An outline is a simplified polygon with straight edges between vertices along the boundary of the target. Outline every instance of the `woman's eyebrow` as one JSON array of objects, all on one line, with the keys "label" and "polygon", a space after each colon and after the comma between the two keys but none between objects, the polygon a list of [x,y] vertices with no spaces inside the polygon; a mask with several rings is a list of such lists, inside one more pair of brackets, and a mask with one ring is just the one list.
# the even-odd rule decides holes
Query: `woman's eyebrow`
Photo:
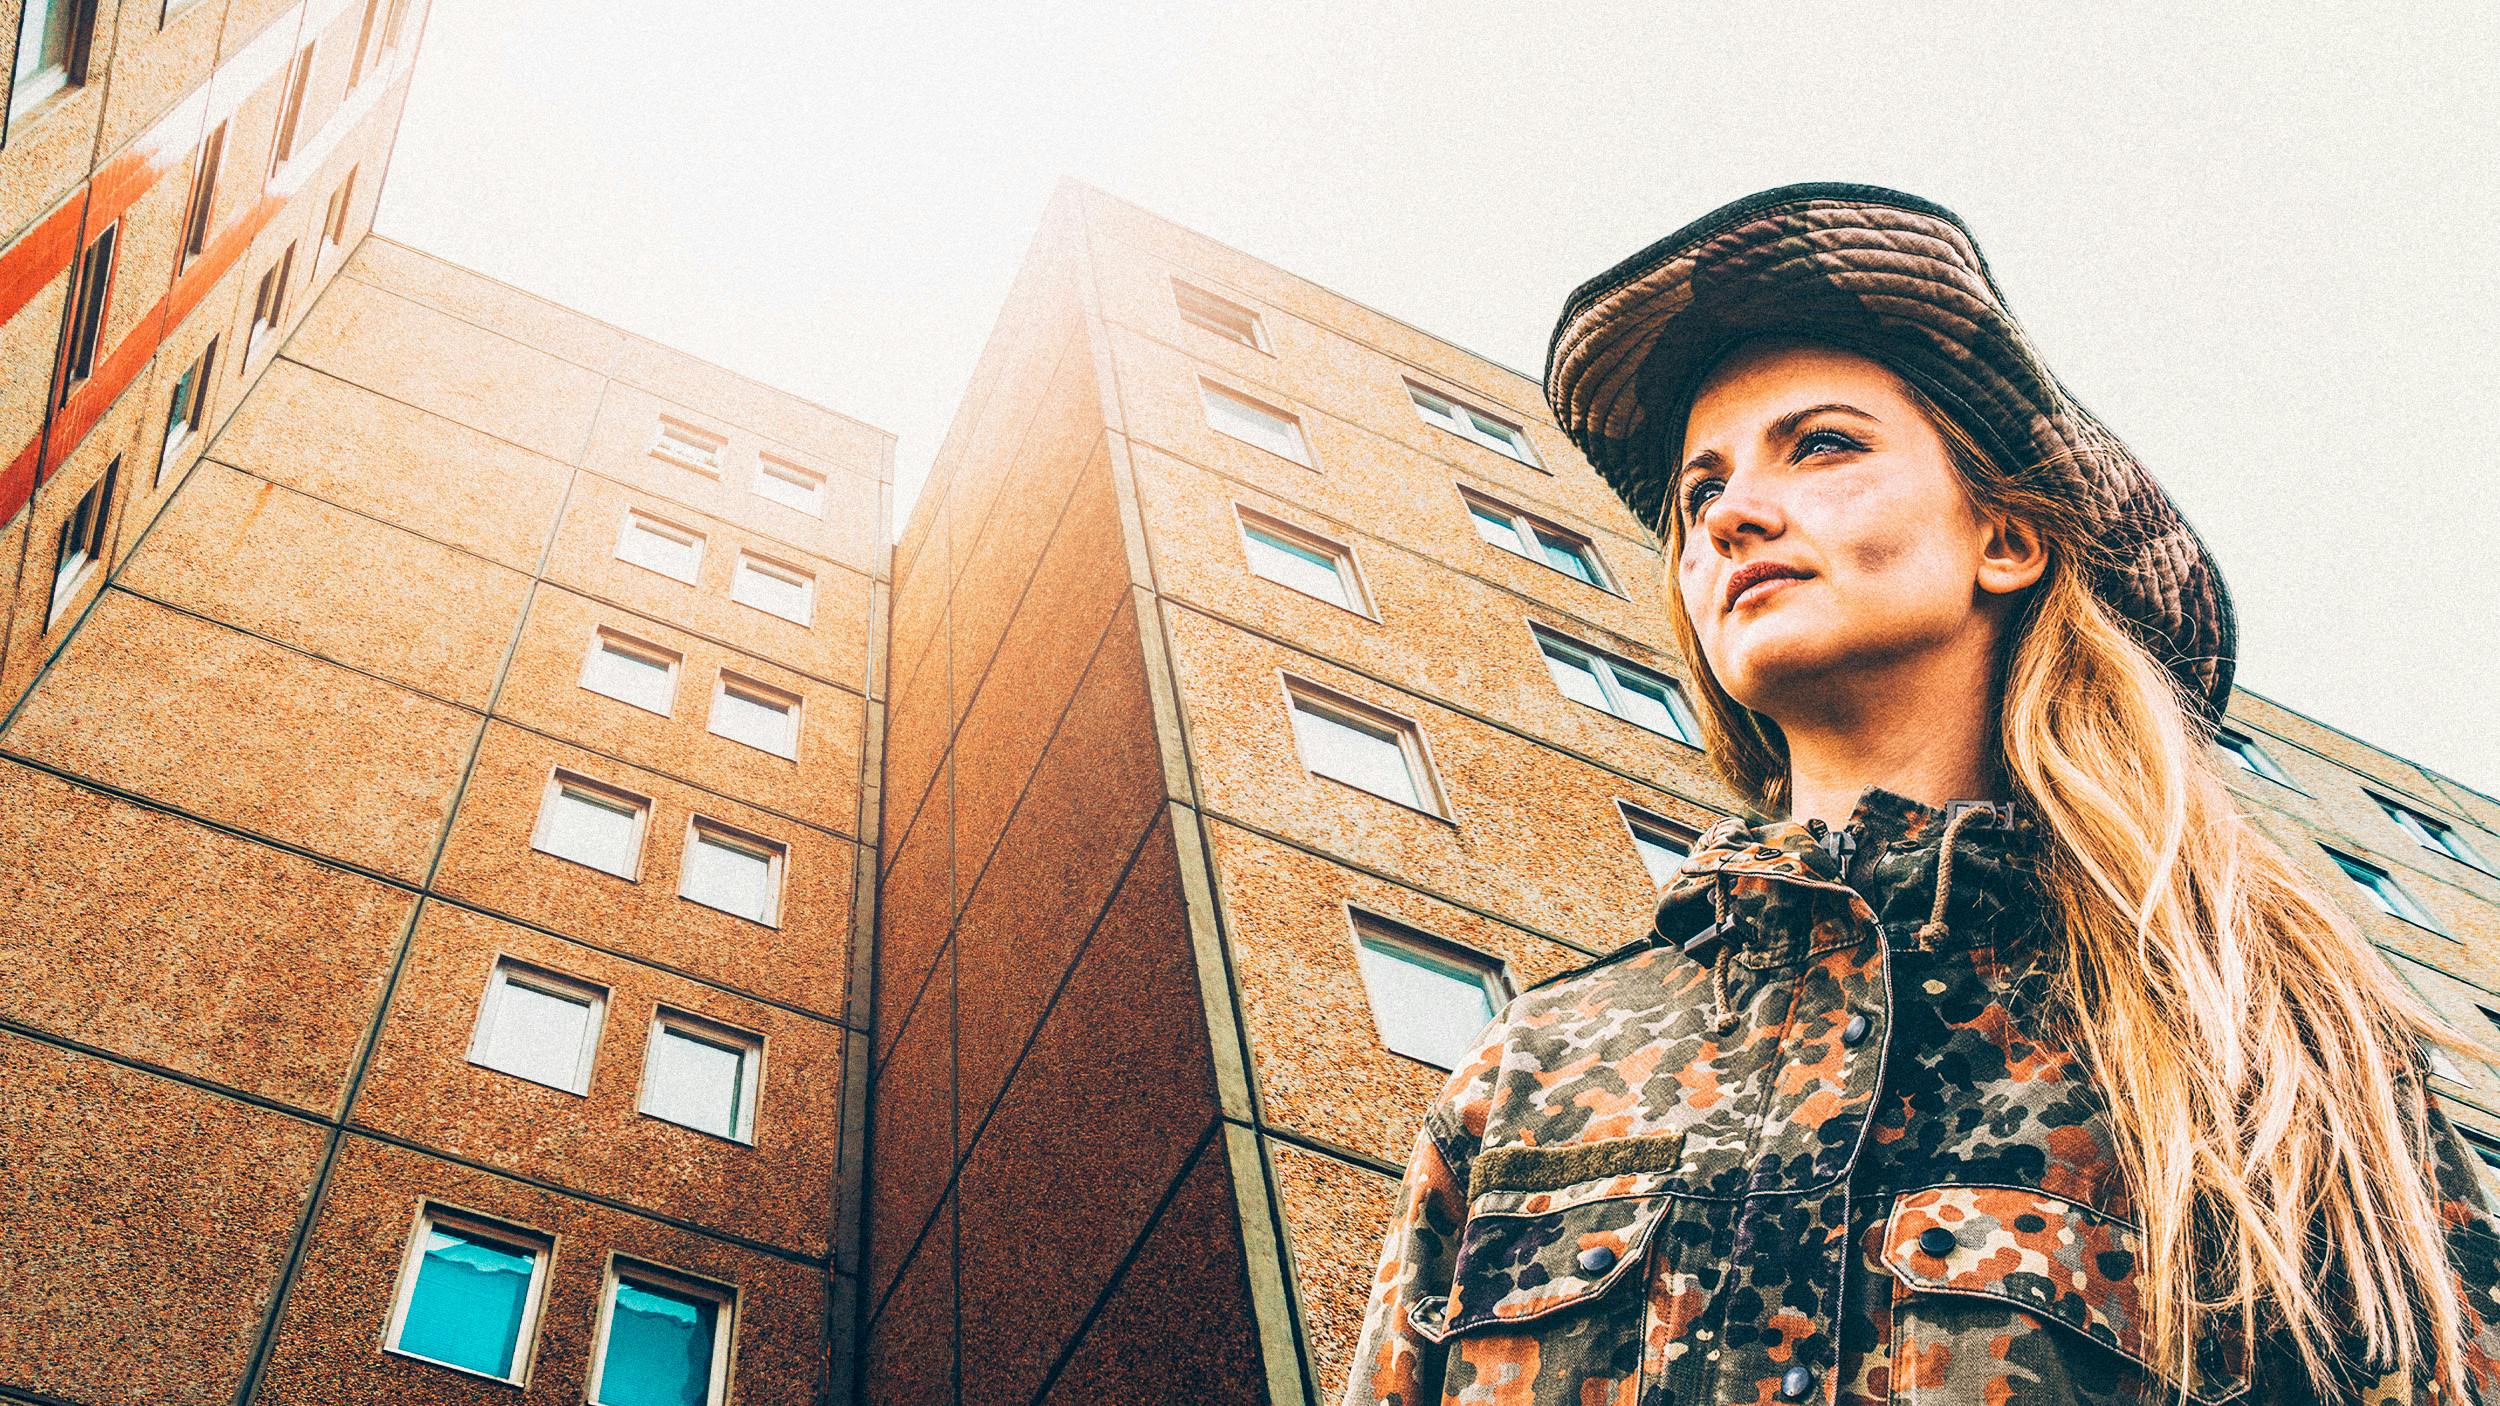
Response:
[{"label": "woman's eyebrow", "polygon": [[[1873,423],[1882,423],[1879,417],[1846,403],[1826,402],[1792,411],[1779,417],[1769,426],[1768,437],[1778,439],[1787,437],[1808,418],[1822,412],[1836,412],[1855,416]],[[1685,478],[1696,470],[1720,467],[1725,461],[1715,450],[1705,450],[1693,456],[1678,473],[1672,488],[1680,489]]]}]

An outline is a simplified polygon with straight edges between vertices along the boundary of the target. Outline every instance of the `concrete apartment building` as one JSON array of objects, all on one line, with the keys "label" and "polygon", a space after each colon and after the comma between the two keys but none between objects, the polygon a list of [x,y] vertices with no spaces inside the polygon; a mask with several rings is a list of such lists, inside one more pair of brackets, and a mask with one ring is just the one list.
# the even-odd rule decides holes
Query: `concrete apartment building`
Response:
[{"label": "concrete apartment building", "polygon": [[[892,547],[888,435],[368,232],[424,14],[421,0],[0,0],[11,87],[0,154],[0,1187],[0,1400],[59,1406],[285,1403],[1317,1402],[1342,1385],[1399,1163],[1451,1055],[1512,992],[1637,934],[1678,845],[1730,804],[1694,749],[1650,546],[1544,416],[1534,381],[1078,184],[1057,191],[910,521]],[[2500,1021],[2500,802],[2243,692],[2232,710],[2243,800],[2270,833],[2350,890],[2395,967],[2465,1030]],[[2500,1067],[2447,1068],[2456,1115],[2500,1156]]]}]

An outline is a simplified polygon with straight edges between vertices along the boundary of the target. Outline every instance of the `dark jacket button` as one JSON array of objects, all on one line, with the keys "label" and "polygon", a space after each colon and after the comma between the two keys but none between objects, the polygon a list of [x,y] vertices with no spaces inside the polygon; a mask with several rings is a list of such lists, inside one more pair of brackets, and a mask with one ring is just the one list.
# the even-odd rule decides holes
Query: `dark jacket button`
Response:
[{"label": "dark jacket button", "polygon": [[1925,1230],[1918,1236],[1917,1247],[1924,1254],[1933,1258],[1944,1258],[1957,1248],[1958,1240],[1954,1232],[1946,1227],[1934,1226]]},{"label": "dark jacket button", "polygon": [[1841,1034],[1843,1045],[1855,1046],[1865,1039],[1871,1028],[1870,1023],[1864,1013],[1853,1013],[1847,1021]]},{"label": "dark jacket button", "polygon": [[1613,1249],[1603,1246],[1596,1246],[1581,1251],[1576,1260],[1581,1270],[1588,1275],[1602,1275],[1614,1266],[1617,1260],[1617,1254]]},{"label": "dark jacket button", "polygon": [[1813,1386],[1813,1375],[1805,1366],[1791,1366],[1782,1376],[1778,1390],[1780,1396],[1785,1400],[1794,1401],[1802,1400]]}]

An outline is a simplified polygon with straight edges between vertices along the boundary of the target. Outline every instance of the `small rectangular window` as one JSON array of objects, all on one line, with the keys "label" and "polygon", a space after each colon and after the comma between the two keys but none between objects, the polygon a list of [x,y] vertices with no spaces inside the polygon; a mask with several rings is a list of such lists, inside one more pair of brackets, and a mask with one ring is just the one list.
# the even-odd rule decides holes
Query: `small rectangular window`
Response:
[{"label": "small rectangular window", "polygon": [[79,261],[70,297],[70,317],[64,337],[58,404],[66,405],[73,393],[92,376],[107,312],[115,265],[118,225],[108,225],[85,250]]},{"label": "small rectangular window", "polygon": [[352,166],[334,189],[329,201],[324,222],[324,238],[326,243],[334,247],[342,245],[345,241],[350,222],[353,194],[359,167]]},{"label": "small rectangular window", "polygon": [[1350,549],[1294,527],[1284,522],[1236,505],[1248,563],[1254,574],[1360,614],[1371,614]]},{"label": "small rectangular window", "polygon": [[607,989],[502,957],[493,968],[467,1057],[472,1063],[575,1094],[587,1094],[607,999]]},{"label": "small rectangular window", "polygon": [[762,1049],[761,1037],[661,1006],[652,1024],[639,1104],[642,1113],[737,1141],[752,1143]]},{"label": "small rectangular window", "polygon": [[206,412],[208,389],[214,369],[217,340],[213,335],[198,356],[183,372],[169,395],[164,437],[156,467],[156,477],[160,482],[163,471],[202,428]]},{"label": "small rectangular window", "polygon": [[2486,873],[2495,871],[2467,841],[2457,828],[2444,820],[2373,792],[2368,792],[2395,825],[2423,847],[2439,852]]},{"label": "small rectangular window", "polygon": [[1382,1043],[1390,1050],[1446,1070],[1455,1070],[1513,993],[1501,962],[1366,912],[1351,911],[1359,962]]},{"label": "small rectangular window", "polygon": [[307,42],[297,53],[284,80],[284,95],[277,123],[270,168],[274,172],[293,156],[314,56],[315,42]]},{"label": "small rectangular window", "polygon": [[705,541],[703,534],[645,514],[637,510],[627,510],[615,555],[619,559],[691,585],[696,581]]},{"label": "small rectangular window", "polygon": [[2476,1155],[2485,1165],[2488,1174],[2496,1183],[2500,1183],[2500,1139],[2460,1123],[2454,1125]]},{"label": "small rectangular window", "polygon": [[729,1287],[620,1257],[612,1262],[602,1292],[586,1395],[592,1406],[724,1406],[729,1397],[729,1366],[736,1295]]},{"label": "small rectangular window", "polygon": [[721,471],[721,453],[726,443],[723,439],[682,422],[663,417],[658,421],[650,451],[655,457],[717,477]]},{"label": "small rectangular window", "polygon": [[1680,689],[1673,682],[1630,661],[1589,648],[1532,623],[1531,632],[1559,690],[1569,698],[1690,745],[1699,746],[1699,727]]},{"label": "small rectangular window", "polygon": [[361,18],[347,86],[351,93],[359,86],[374,55],[369,51],[375,36],[382,0],[366,0]]},{"label": "small rectangular window", "polygon": [[1263,352],[1269,351],[1261,320],[1257,313],[1242,305],[1175,278],[1173,284],[1176,306],[1185,321],[1226,339]]},{"label": "small rectangular window", "polygon": [[399,46],[406,0],[389,0],[383,31],[381,50],[383,54],[388,54]]},{"label": "small rectangular window", "polygon": [[690,822],[681,871],[680,896],[708,907],[769,926],[778,926],[778,907],[786,850],[782,844],[699,817]]},{"label": "small rectangular window", "polygon": [[731,599],[802,625],[811,623],[815,577],[800,568],[742,551],[733,577]]},{"label": "small rectangular window", "polygon": [[825,510],[826,478],[824,474],[766,455],[760,455],[753,491],[759,496],[813,517],[822,517]]},{"label": "small rectangular window", "polygon": [[1601,562],[1593,542],[1588,537],[1462,488],[1459,493],[1480,538],[1489,544],[1607,591],[1617,590]]},{"label": "small rectangular window", "polygon": [[1662,887],[1669,883],[1689,856],[1697,835],[1687,828],[1627,802],[1619,802],[1618,806],[1640,859],[1655,885]]},{"label": "small rectangular window", "polygon": [[670,716],[682,655],[603,626],[595,629],[579,684],[583,688],[663,716]]},{"label": "small rectangular window", "polygon": [[1409,381],[1406,386],[1419,415],[1428,423],[1450,431],[1527,466],[1542,468],[1524,429],[1520,424],[1468,403]]},{"label": "small rectangular window", "polygon": [[2414,925],[2448,936],[2431,917],[2386,871],[2365,861],[2321,845],[2347,875],[2372,901],[2379,910]]},{"label": "small rectangular window", "polygon": [[8,113],[11,122],[55,94],[84,81],[85,53],[94,21],[92,0],[26,0],[19,21]]},{"label": "small rectangular window", "polygon": [[1200,384],[1204,413],[1210,426],[1222,433],[1309,468],[1311,462],[1300,421],[1290,413],[1202,379]]},{"label": "small rectangular window", "polygon": [[561,769],[554,772],[543,797],[541,813],[532,841],[534,849],[632,881],[637,879],[642,840],[650,809],[650,800]]},{"label": "small rectangular window", "polygon": [[2219,730],[2216,741],[2228,762],[2242,770],[2287,787],[2293,784],[2271,757],[2253,738],[2236,731],[2226,728]]},{"label": "small rectangular window", "polygon": [[116,458],[81,499],[61,525],[56,544],[56,558],[45,629],[50,629],[99,563],[105,551],[120,463]]},{"label": "small rectangular window", "polygon": [[420,1212],[403,1264],[385,1342],[389,1351],[517,1385],[526,1380],[552,1242],[533,1232],[429,1205]]},{"label": "small rectangular window", "polygon": [[2468,1082],[2463,1072],[2442,1048],[2428,1040],[2417,1036],[2416,1042],[2433,1074],[2439,1077],[2461,1085]]},{"label": "small rectangular window", "polygon": [[195,154],[191,188],[185,211],[182,242],[177,254],[177,269],[205,252],[213,232],[216,190],[222,169],[228,123],[221,122],[208,133]]},{"label": "small rectangular window", "polygon": [[796,755],[801,699],[796,695],[724,670],[718,678],[709,725],[710,732],[778,756],[795,759]]},{"label": "small rectangular window", "polygon": [[1310,684],[1288,679],[1286,684],[1295,735],[1306,770],[1410,807],[1438,815],[1444,813],[1418,731],[1411,722]]},{"label": "small rectangular window", "polygon": [[271,339],[284,314],[295,244],[290,241],[279,259],[263,272],[256,286],[252,319],[247,339],[246,353],[247,363],[257,357],[265,342]]}]

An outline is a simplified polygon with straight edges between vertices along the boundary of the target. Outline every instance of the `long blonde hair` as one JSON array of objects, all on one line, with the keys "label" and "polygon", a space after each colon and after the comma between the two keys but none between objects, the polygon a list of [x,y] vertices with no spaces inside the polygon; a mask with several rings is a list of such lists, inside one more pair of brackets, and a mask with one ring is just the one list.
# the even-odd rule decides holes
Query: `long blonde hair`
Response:
[{"label": "long blonde hair", "polygon": [[[2185,1392],[2200,1339],[2235,1318],[2251,1347],[2270,1326],[2284,1327],[2319,1394],[2333,1396],[2344,1328],[2378,1370],[2463,1403],[2463,1326],[2434,1185],[2419,1041],[2475,1052],[2401,985],[2339,903],[2238,811],[2188,695],[2088,584],[2101,544],[2072,505],[2001,469],[1958,423],[1905,380],[1900,382],[1943,436],[1968,500],[2036,526],[2050,548],[2047,570],[2007,621],[1993,684],[2001,700],[1994,761],[2008,786],[2046,825],[2042,902],[2059,918],[2070,1040],[2104,1094],[2118,1164],[2143,1234],[2141,1301],[2154,1359]],[[1775,722],[1729,697],[1704,659],[1674,576],[1686,534],[1670,500],[1660,517],[1670,618],[1698,692],[1705,745],[1720,776],[1771,814],[1790,803],[1786,745]]]}]

